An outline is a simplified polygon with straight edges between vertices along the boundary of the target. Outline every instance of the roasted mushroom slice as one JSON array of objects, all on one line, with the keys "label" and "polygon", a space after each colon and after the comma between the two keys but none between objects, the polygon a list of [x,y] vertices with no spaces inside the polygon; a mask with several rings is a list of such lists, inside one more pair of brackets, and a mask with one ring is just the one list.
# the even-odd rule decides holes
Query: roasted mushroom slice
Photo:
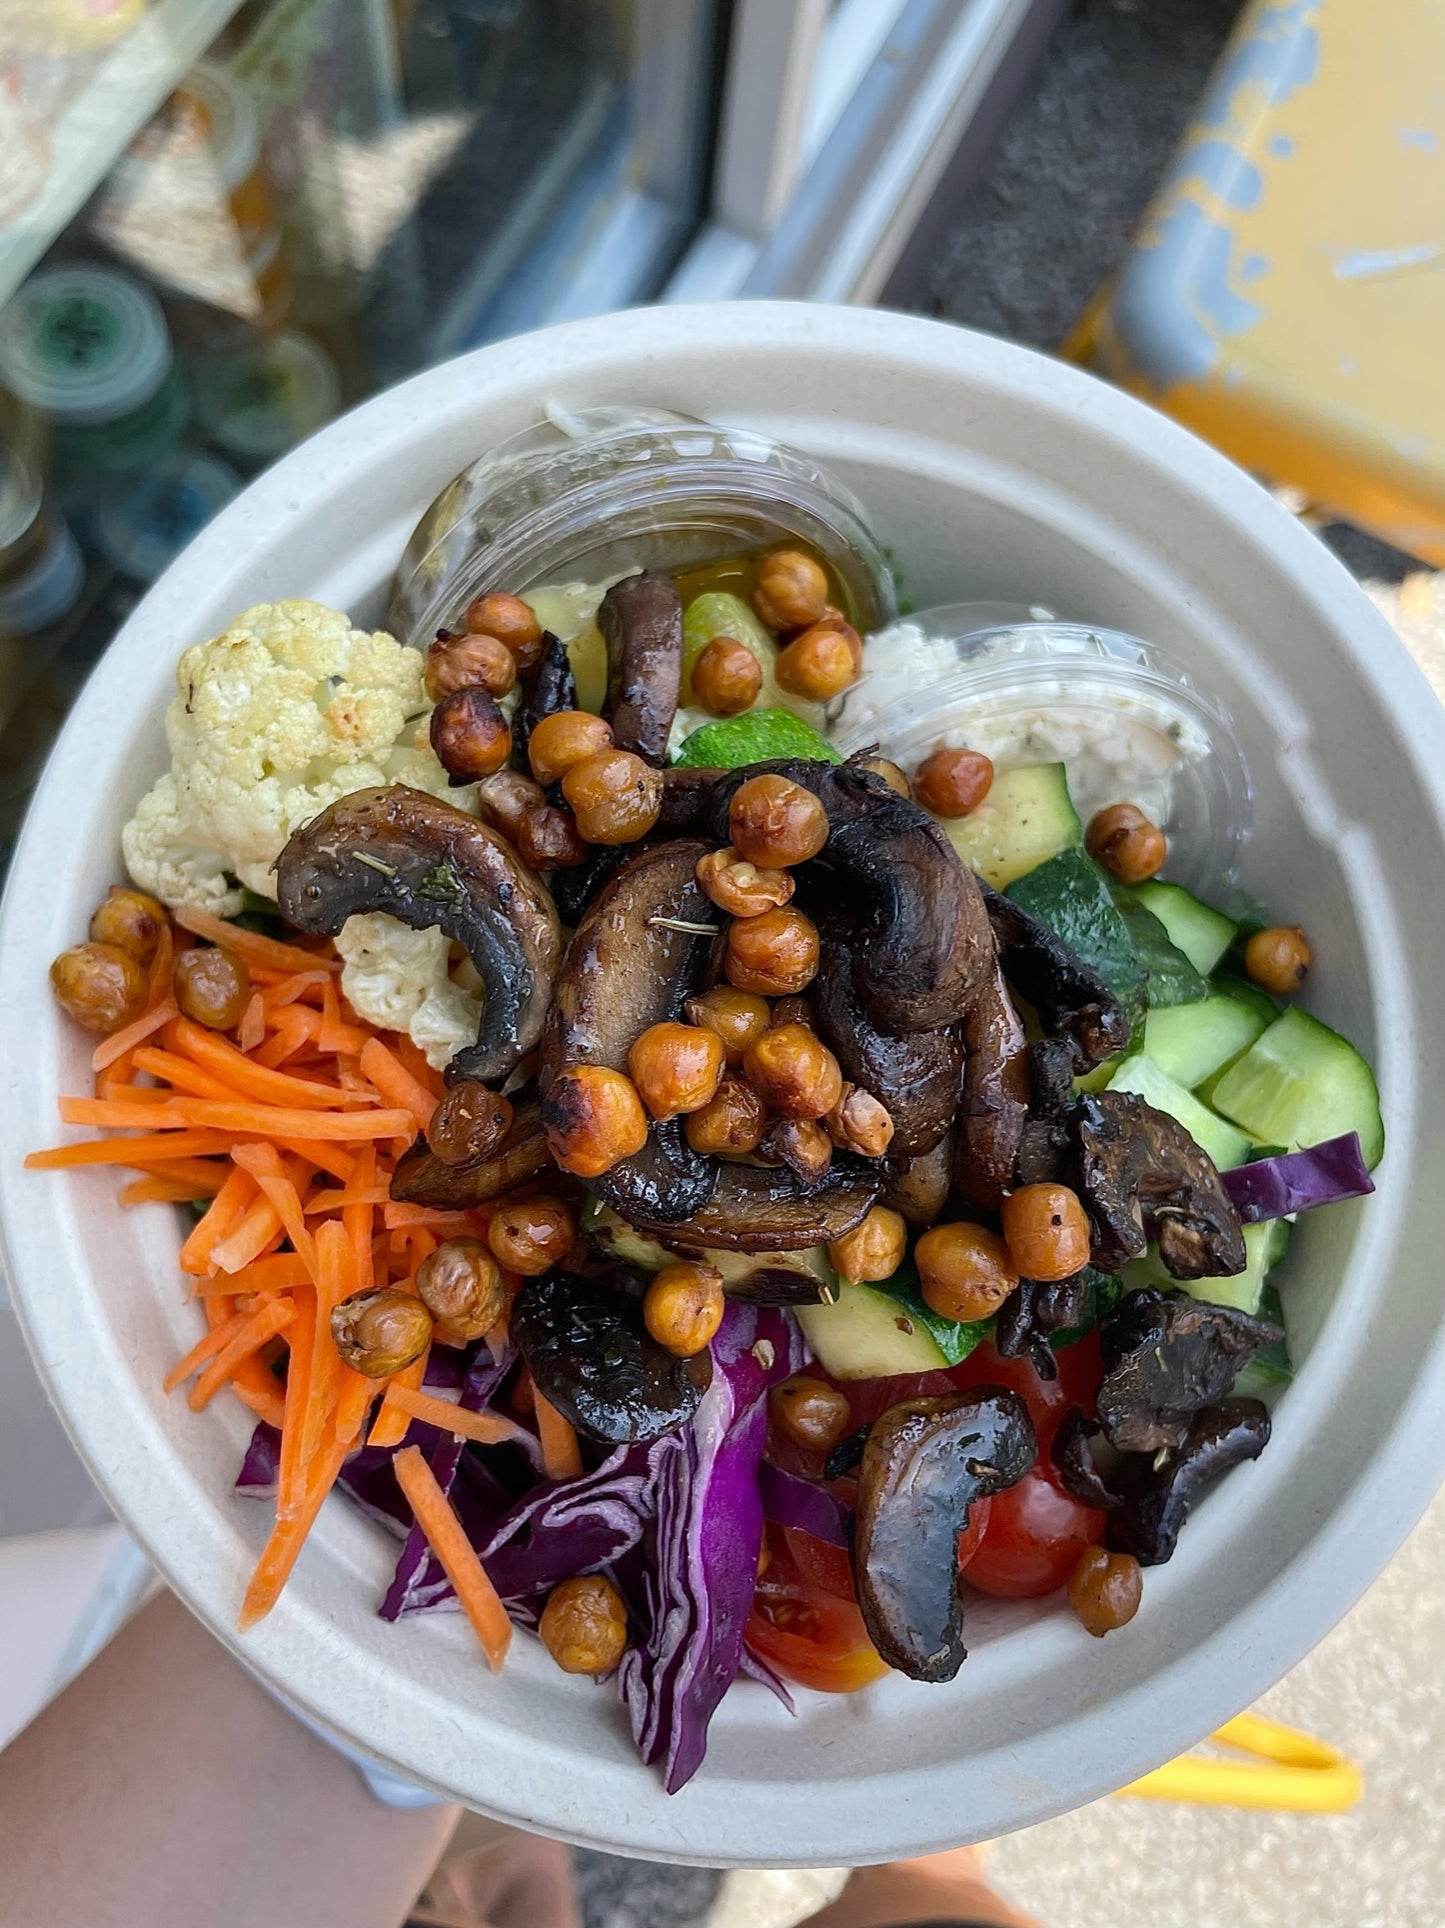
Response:
[{"label": "roasted mushroom slice", "polygon": [[984,1387],[945,1396],[908,1399],[886,1410],[870,1429],[859,1470],[853,1565],[858,1602],[871,1640],[885,1662],[914,1679],[935,1683],[954,1678],[967,1654],[961,1635],[962,1608],[957,1580],[957,1542],[974,1503],[1017,1483],[1034,1463],[1037,1443],[1024,1400],[1008,1390]]},{"label": "roasted mushroom slice", "polygon": [[[696,885],[694,869],[708,846],[689,839],[644,847],[631,853],[590,904],[570,943],[560,970],[544,1039],[539,1081],[542,1098],[563,1067],[583,1065],[625,1071],[630,1047],[652,1024],[681,1018],[684,1001],[698,988],[720,917]],[[650,1128],[647,1145],[593,1182],[596,1194],[632,1223],[665,1226],[685,1220],[707,1203],[717,1182],[718,1162],[691,1150],[676,1119]]]},{"label": "roasted mushroom slice", "polygon": [[1229,1307],[1208,1303],[1177,1292],[1165,1294],[1147,1288],[1128,1293],[1099,1327],[1105,1370],[1096,1398],[1098,1415],[1110,1444],[1126,1452],[1149,1452],[1178,1446],[1188,1431],[1192,1415],[1226,1395],[1236,1376],[1258,1353],[1284,1336],[1279,1326]]},{"label": "roasted mushroom slice", "polygon": [[1179,1445],[1150,1459],[1128,1459],[1116,1478],[1122,1502],[1110,1519],[1106,1537],[1111,1550],[1132,1554],[1143,1566],[1162,1564],[1171,1559],[1180,1532],[1193,1507],[1205,1490],[1230,1470],[1260,1455],[1272,1435],[1269,1411],[1257,1399],[1227,1399],[1196,1414]]},{"label": "roasted mushroom slice", "polygon": [[[806,1187],[785,1167],[770,1168],[723,1163],[708,1202],[683,1221],[650,1220],[639,1212],[629,1215],[636,1228],[673,1244],[760,1253],[800,1250],[832,1242],[860,1224],[879,1197],[887,1175],[882,1161],[867,1161],[839,1152],[822,1181]],[[601,1194],[606,1179],[593,1186]]]},{"label": "roasted mushroom slice", "polygon": [[670,578],[647,571],[615,582],[602,599],[597,620],[607,646],[609,670],[607,711],[617,745],[660,767],[665,762],[668,739],[679,702],[683,652],[682,606],[678,592]]},{"label": "roasted mushroom slice", "polygon": [[1130,1018],[1112,992],[1092,970],[1040,920],[986,884],[980,886],[1005,976],[1035,1009],[1046,1035],[1068,1040],[1073,1050],[1073,1074],[1088,1072],[1129,1044]]},{"label": "roasted mushroom slice", "polygon": [[645,1441],[675,1430],[690,1418],[712,1377],[711,1357],[707,1350],[686,1359],[675,1358],[647,1334],[641,1319],[641,1297],[626,1297],[596,1281],[556,1270],[526,1281],[512,1307],[510,1327],[539,1393],[585,1436],[612,1445]]},{"label": "roasted mushroom slice", "polygon": [[499,1084],[540,1041],[561,954],[561,931],[552,898],[505,837],[450,804],[407,786],[393,785],[344,795],[293,835],[277,860],[278,898],[283,915],[297,930],[334,937],[353,913],[385,912],[414,929],[437,927],[465,949],[483,982],[483,1009],[477,1043],[455,1054],[445,1075]]},{"label": "roasted mushroom slice", "polygon": [[1059,1423],[1050,1446],[1050,1457],[1061,1487],[1084,1505],[1109,1512],[1121,1504],[1120,1497],[1106,1485],[1093,1458],[1088,1441],[1102,1431],[1099,1422],[1085,1418],[1080,1408],[1076,1405],[1069,1408]]},{"label": "roasted mushroom slice", "polygon": [[1211,1159],[1179,1122],[1128,1092],[1105,1092],[1080,1096],[1074,1108],[1080,1191],[1093,1226],[1092,1263],[1104,1271],[1117,1271],[1128,1259],[1141,1256],[1151,1238],[1158,1240],[1161,1261],[1171,1277],[1188,1280],[1237,1274],[1245,1268],[1246,1254],[1240,1221]]},{"label": "roasted mushroom slice", "polygon": [[981,968],[962,1027],[965,1058],[961,1101],[958,1110],[957,1150],[954,1177],[958,1190],[973,1206],[996,1211],[1005,1192],[1012,1187],[1029,1104],[1029,1068],[1025,1035],[996,955]]},{"label": "roasted mushroom slice", "polygon": [[555,634],[545,631],[542,642],[542,652],[537,662],[519,676],[520,698],[511,720],[514,766],[523,771],[529,770],[528,747],[532,731],[546,717],[556,712],[578,709],[577,689],[567,648]]},{"label": "roasted mushroom slice", "polygon": [[944,1209],[951,1185],[954,1161],[954,1142],[952,1134],[947,1134],[931,1152],[905,1160],[886,1183],[882,1201],[901,1213],[914,1228],[927,1228],[937,1222]]},{"label": "roasted mushroom slice", "polygon": [[392,1199],[450,1210],[463,1210],[501,1197],[553,1165],[541,1122],[539,1104],[535,1098],[519,1105],[504,1139],[491,1155],[470,1165],[448,1165],[429,1149],[424,1138],[418,1139],[398,1161],[390,1185]]}]

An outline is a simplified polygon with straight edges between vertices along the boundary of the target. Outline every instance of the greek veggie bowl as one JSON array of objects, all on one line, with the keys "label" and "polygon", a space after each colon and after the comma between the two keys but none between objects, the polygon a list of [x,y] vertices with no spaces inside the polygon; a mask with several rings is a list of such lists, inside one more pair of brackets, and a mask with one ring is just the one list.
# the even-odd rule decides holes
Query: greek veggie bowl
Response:
[{"label": "greek veggie bowl", "polygon": [[[321,1725],[437,1790],[571,1838],[708,1861],[845,1860],[920,1851],[1053,1812],[1177,1752],[1294,1660],[1376,1569],[1429,1491],[1438,1334],[1419,1267],[1434,1200],[1404,1189],[1431,1115],[1432,1030],[1400,1034],[1434,911],[1364,826],[1375,801],[1417,800],[1412,849],[1439,839],[1424,756],[1435,734],[1370,625],[1303,536],[1189,439],[1071,373],[896,316],[806,315],[863,428],[807,415],[821,372],[776,347],[776,311],[639,317],[671,385],[640,428],[616,402],[636,350],[591,325],[466,362],[460,390],[430,376],[326,432],[291,472],[262,479],[157,589],[83,698],[22,842],[5,909],[1,1206],[18,1306],[62,1409],[119,1513],[232,1649]],[[1096,539],[1097,500],[1066,514],[1069,436],[1094,437],[1135,534]],[[564,469],[531,472],[541,369],[571,367]],[[1157,560],[1185,500],[1199,580],[1176,595]],[[726,338],[759,397],[744,435],[714,374]],[[1302,624],[1338,688],[1282,673]],[[485,488],[449,487],[406,541],[440,479],[489,446]],[[1027,519],[1010,502],[1020,461],[1049,482]]]}]

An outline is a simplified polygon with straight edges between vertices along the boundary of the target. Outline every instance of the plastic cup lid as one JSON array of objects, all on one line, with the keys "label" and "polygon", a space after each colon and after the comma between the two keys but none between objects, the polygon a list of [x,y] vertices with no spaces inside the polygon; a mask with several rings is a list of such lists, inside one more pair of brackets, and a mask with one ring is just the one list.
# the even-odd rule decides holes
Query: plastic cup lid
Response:
[{"label": "plastic cup lid", "polygon": [[155,580],[197,532],[238,492],[242,482],[231,467],[207,454],[179,449],[157,461],[136,487],[109,500],[95,515],[93,525],[95,544],[122,572],[143,581]]},{"label": "plastic cup lid", "polygon": [[341,403],[340,382],[334,362],[309,336],[289,330],[236,354],[217,357],[202,364],[195,376],[198,411],[213,439],[228,451],[248,459],[268,459],[295,445],[333,416]]},{"label": "plastic cup lid", "polygon": [[0,633],[30,634],[61,618],[79,599],[84,583],[84,561],[80,550],[66,523],[56,520],[46,545],[32,567],[21,577],[0,587]]},{"label": "plastic cup lid", "polygon": [[160,306],[146,288],[115,270],[89,267],[65,267],[40,271],[25,284],[0,315],[0,380],[25,402],[45,409],[61,423],[78,426],[95,425],[122,417],[150,400],[165,379],[172,362],[172,346]]},{"label": "plastic cup lid", "polygon": [[208,158],[228,192],[236,190],[254,172],[260,158],[260,133],[256,110],[247,92],[222,68],[202,62],[188,73],[152,122],[133,141],[121,164],[123,171],[202,158]]}]

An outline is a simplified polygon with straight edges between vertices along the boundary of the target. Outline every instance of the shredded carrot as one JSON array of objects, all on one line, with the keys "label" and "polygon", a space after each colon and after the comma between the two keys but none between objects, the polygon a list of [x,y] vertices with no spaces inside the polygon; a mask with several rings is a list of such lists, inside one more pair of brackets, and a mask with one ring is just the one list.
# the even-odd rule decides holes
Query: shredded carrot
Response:
[{"label": "shredded carrot", "polygon": [[159,1106],[118,1101],[63,1097],[58,1103],[63,1122],[119,1129],[214,1129],[265,1138],[314,1139],[332,1142],[357,1142],[389,1138],[410,1140],[414,1128],[410,1113],[394,1110],[331,1112],[198,1098],[178,1098]]},{"label": "shredded carrot", "polygon": [[258,988],[253,993],[243,1014],[237,1033],[238,1043],[241,1051],[249,1056],[264,1042],[266,1031],[266,1007],[263,993]]},{"label": "shredded carrot", "polygon": [[247,1319],[222,1350],[209,1364],[188,1395],[188,1404],[194,1412],[202,1410],[240,1362],[255,1353],[270,1339],[290,1325],[296,1317],[295,1306],[288,1300],[278,1298],[266,1302]]},{"label": "shredded carrot", "polygon": [[563,1480],[577,1477],[582,1471],[582,1462],[576,1432],[568,1421],[537,1390],[533,1382],[534,1412],[541,1446],[544,1471],[552,1480]]},{"label": "shredded carrot", "polygon": [[[273,984],[268,984],[263,993],[268,1015],[307,997],[330,979],[331,972],[323,968],[300,971],[279,977]],[[263,983],[267,974],[262,973]]]},{"label": "shredded carrot", "polygon": [[315,1192],[308,1200],[305,1208],[308,1216],[359,1205],[378,1206],[389,1202],[389,1187],[384,1184],[375,1184],[362,1189],[325,1189]]},{"label": "shredded carrot", "polygon": [[229,1277],[214,1282],[216,1289],[234,1292],[269,1293],[294,1291],[297,1287],[311,1284],[311,1279],[301,1256],[293,1251],[283,1251],[259,1257]]},{"label": "shredded carrot", "polygon": [[410,1110],[419,1131],[426,1133],[438,1102],[379,1038],[373,1037],[367,1041],[360,1054],[360,1070],[386,1105]]},{"label": "shredded carrot", "polygon": [[442,1073],[431,1066],[425,1054],[407,1033],[399,1032],[391,1035],[389,1046],[415,1080],[438,1102],[446,1095],[447,1087]]},{"label": "shredded carrot", "polygon": [[169,1394],[209,1360],[221,1351],[233,1336],[244,1328],[246,1321],[243,1316],[234,1315],[211,1327],[205,1336],[193,1346],[166,1376],[162,1383],[162,1391]]},{"label": "shredded carrot", "polygon": [[92,1068],[97,1072],[103,1071],[179,1014],[174,998],[168,998],[144,1013],[127,1026],[105,1038],[96,1048],[92,1057]]},{"label": "shredded carrot", "polygon": [[116,1165],[144,1170],[158,1164],[169,1164],[179,1157],[216,1155],[230,1152],[233,1140],[229,1133],[207,1129],[132,1138],[86,1141],[32,1152],[23,1160],[25,1168],[33,1170],[55,1170],[97,1165]]},{"label": "shredded carrot", "polygon": [[453,1435],[486,1444],[496,1444],[528,1438],[524,1428],[503,1416],[487,1412],[474,1412],[428,1393],[401,1386],[395,1379],[388,1384],[383,1403],[395,1407],[412,1419],[420,1420]]},{"label": "shredded carrot", "polygon": [[416,1447],[405,1447],[396,1454],[393,1464],[398,1482],[413,1511],[414,1517],[441,1565],[473,1627],[493,1673],[501,1670],[511,1638],[511,1624],[503,1605],[425,1458]]},{"label": "shredded carrot", "polygon": [[472,1229],[473,1219],[471,1212],[444,1209],[388,1200],[383,1209],[383,1222],[388,1230],[403,1230],[411,1228],[426,1228],[450,1234]]},{"label": "shredded carrot", "polygon": [[314,1281],[317,1267],[316,1247],[304,1220],[304,1211],[295,1184],[286,1171],[274,1144],[238,1145],[233,1148],[232,1157],[237,1166],[251,1176],[274,1207],[294,1249],[307,1267],[309,1277]]},{"label": "shredded carrot", "polygon": [[315,1287],[308,1284],[292,1292],[298,1316],[291,1330],[278,1477],[277,1520],[299,1516],[305,1503],[306,1467],[302,1454],[304,1415],[310,1399],[315,1339]]},{"label": "shredded carrot", "polygon": [[305,1079],[257,1065],[219,1034],[182,1017],[173,1028],[174,1050],[224,1082],[230,1094],[264,1105],[291,1106],[319,1109],[360,1101],[341,1091],[335,1084]]},{"label": "shredded carrot", "polygon": [[179,1261],[182,1270],[195,1276],[205,1275],[212,1270],[211,1257],[217,1245],[235,1229],[256,1194],[256,1186],[245,1169],[235,1168],[230,1174],[182,1246]]},{"label": "shredded carrot", "polygon": [[345,1183],[350,1183],[356,1164],[356,1155],[336,1145],[322,1141],[310,1140],[303,1143],[283,1135],[277,1135],[272,1141],[279,1150],[303,1157],[311,1164]]},{"label": "shredded carrot", "polygon": [[211,1251],[211,1268],[233,1274],[272,1249],[283,1233],[282,1221],[272,1201],[263,1194],[251,1204],[239,1222]]},{"label": "shredded carrot", "polygon": [[[399,1445],[405,1437],[410,1421],[409,1416],[394,1402],[384,1399],[371,1428],[367,1443],[371,1447],[393,1448]],[[393,1387],[400,1387],[406,1391],[419,1391],[423,1384],[428,1354],[424,1354],[388,1382],[388,1392]]]},{"label": "shredded carrot", "polygon": [[[162,1080],[174,1089],[170,1092],[159,1090],[156,1096],[168,1102],[175,1092],[227,1101],[238,1101],[240,1094],[227,1086],[223,1080],[170,1050],[143,1045],[133,1054],[136,1068]],[[134,1095],[111,1092],[111,1096]]]},{"label": "shredded carrot", "polygon": [[324,1439],[307,1476],[294,1511],[283,1515],[278,1498],[277,1521],[246,1591],[238,1620],[240,1630],[248,1629],[272,1610],[282,1591],[311,1528],[340,1471],[349,1450],[348,1445],[333,1434]]},{"label": "shredded carrot", "polygon": [[357,1442],[364,1427],[370,1406],[379,1389],[379,1382],[344,1367],[336,1411],[335,1430],[337,1439],[349,1446]]},{"label": "shredded carrot", "polygon": [[[313,1028],[310,1021],[317,1018],[316,1014],[302,1007],[289,1007],[281,1012],[268,1039],[253,1054],[255,1063],[274,1070],[298,1053],[313,1039]],[[319,1030],[318,1019],[314,1029]]]},{"label": "shredded carrot", "polygon": [[180,1204],[214,1196],[224,1181],[219,1171],[214,1177],[209,1174],[189,1179],[181,1176],[166,1174],[151,1174],[133,1180],[122,1186],[117,1194],[117,1202],[123,1209],[154,1202]]},{"label": "shredded carrot", "polygon": [[301,971],[335,974],[341,970],[341,962],[247,930],[219,919],[196,907],[182,906],[172,912],[175,923],[208,941],[225,947],[250,965],[289,973]]},{"label": "shredded carrot", "polygon": [[332,1219],[320,1224],[314,1239],[317,1264],[313,1360],[308,1400],[302,1416],[301,1457],[308,1465],[318,1448],[324,1423],[334,1416],[343,1366],[331,1331],[331,1311],[347,1295],[350,1281],[350,1251],[344,1228]]},{"label": "shredded carrot", "polygon": [[279,1432],[284,1420],[284,1396],[281,1388],[260,1357],[256,1356],[242,1362],[230,1379],[230,1391],[258,1417]]}]

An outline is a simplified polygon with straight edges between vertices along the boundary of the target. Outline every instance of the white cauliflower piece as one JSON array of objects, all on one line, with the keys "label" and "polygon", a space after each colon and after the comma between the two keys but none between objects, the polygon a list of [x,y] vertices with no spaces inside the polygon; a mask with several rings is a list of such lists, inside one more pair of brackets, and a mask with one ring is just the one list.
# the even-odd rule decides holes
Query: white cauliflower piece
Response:
[{"label": "white cauliflower piece", "polygon": [[121,835],[125,862],[135,882],[171,906],[192,903],[224,917],[242,908],[241,887],[275,898],[274,864],[291,833],[341,795],[387,782],[404,782],[467,807],[470,791],[450,791],[446,774],[427,743],[423,656],[385,633],[356,630],[345,615],[310,600],[291,600],[255,606],[236,618],[222,634],[183,653],[177,668],[177,693],[165,715],[172,767],[152,788]]},{"label": "white cauliflower piece", "polygon": [[[414,931],[385,913],[367,913],[350,916],[334,942],[344,961],[341,982],[343,994],[360,1017],[375,1027],[408,1033],[435,1069],[442,1069],[459,1049],[476,1042],[481,1016],[481,999],[452,976],[450,941],[437,927]],[[465,967],[462,973],[475,981],[475,974]]]}]

